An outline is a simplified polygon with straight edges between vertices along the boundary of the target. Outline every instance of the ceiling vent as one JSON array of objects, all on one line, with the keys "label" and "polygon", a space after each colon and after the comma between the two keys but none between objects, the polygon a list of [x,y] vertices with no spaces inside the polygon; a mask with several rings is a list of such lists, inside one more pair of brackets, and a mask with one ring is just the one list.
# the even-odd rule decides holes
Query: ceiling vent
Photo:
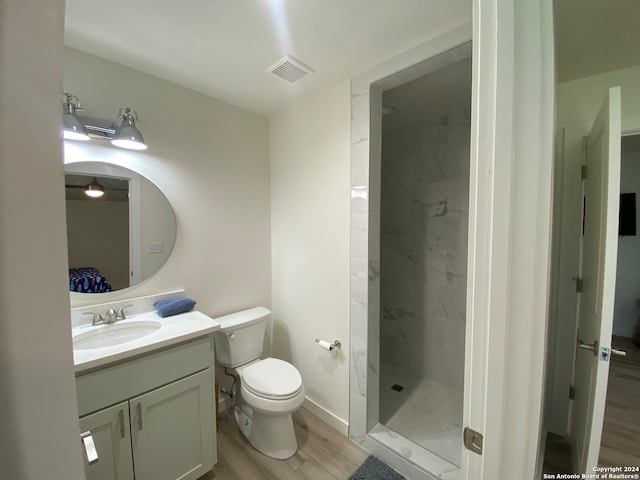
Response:
[{"label": "ceiling vent", "polygon": [[296,59],[290,55],[286,55],[285,57],[267,69],[268,72],[290,83],[294,83],[307,75],[311,73],[316,73],[313,69]]}]

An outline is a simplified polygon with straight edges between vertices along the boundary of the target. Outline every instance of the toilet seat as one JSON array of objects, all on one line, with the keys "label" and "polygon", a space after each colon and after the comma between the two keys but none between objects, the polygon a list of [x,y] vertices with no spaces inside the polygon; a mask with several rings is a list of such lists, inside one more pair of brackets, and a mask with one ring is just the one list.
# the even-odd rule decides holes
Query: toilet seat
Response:
[{"label": "toilet seat", "polygon": [[241,373],[242,378],[241,383],[246,390],[259,397],[272,400],[287,400],[295,397],[300,394],[303,387],[300,374],[294,366],[285,361],[273,358],[268,358],[252,364],[243,369]]}]

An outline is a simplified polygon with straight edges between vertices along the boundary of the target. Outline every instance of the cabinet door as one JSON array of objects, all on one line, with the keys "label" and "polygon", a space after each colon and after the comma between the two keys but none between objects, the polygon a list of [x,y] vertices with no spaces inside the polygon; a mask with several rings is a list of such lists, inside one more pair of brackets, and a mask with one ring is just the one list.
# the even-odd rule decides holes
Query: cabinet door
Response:
[{"label": "cabinet door", "polygon": [[135,459],[135,480],[195,480],[213,467],[213,451],[212,378],[211,369],[200,372],[130,400],[133,455]]},{"label": "cabinet door", "polygon": [[81,432],[90,431],[93,439],[98,456],[98,461],[92,465],[88,464],[86,454],[83,450],[85,475],[87,480],[134,480],[131,446],[129,420],[129,405],[127,401],[83,417],[79,420]]}]

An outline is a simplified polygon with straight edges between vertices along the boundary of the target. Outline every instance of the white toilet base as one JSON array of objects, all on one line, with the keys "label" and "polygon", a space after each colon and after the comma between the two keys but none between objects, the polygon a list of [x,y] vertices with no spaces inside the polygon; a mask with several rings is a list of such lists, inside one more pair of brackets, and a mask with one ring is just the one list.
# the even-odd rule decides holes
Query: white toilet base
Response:
[{"label": "white toilet base", "polygon": [[247,411],[239,407],[234,407],[234,416],[241,432],[256,449],[262,453],[272,458],[279,459],[285,459],[289,458],[295,454],[298,447],[291,414],[266,415],[258,411]]}]

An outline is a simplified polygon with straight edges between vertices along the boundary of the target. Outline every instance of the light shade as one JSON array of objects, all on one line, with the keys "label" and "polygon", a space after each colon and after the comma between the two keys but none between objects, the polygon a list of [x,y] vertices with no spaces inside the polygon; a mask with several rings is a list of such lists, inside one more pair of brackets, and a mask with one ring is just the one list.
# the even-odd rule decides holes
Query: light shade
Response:
[{"label": "light shade", "polygon": [[112,141],[113,145],[123,148],[135,150],[143,150],[147,149],[144,139],[140,131],[136,128],[135,124],[138,119],[136,111],[129,107],[120,108],[119,117],[122,121],[122,125],[116,130],[115,135]]},{"label": "light shade", "polygon": [[104,187],[98,182],[96,177],[93,177],[91,183],[85,186],[84,191],[85,195],[90,196],[88,197],[96,198],[100,197],[104,195]]},{"label": "light shade", "polygon": [[90,138],[81,122],[79,120],[76,113],[80,108],[79,98],[69,93],[64,93],[65,101],[63,104],[63,135],[65,139],[80,140],[89,140]]}]

